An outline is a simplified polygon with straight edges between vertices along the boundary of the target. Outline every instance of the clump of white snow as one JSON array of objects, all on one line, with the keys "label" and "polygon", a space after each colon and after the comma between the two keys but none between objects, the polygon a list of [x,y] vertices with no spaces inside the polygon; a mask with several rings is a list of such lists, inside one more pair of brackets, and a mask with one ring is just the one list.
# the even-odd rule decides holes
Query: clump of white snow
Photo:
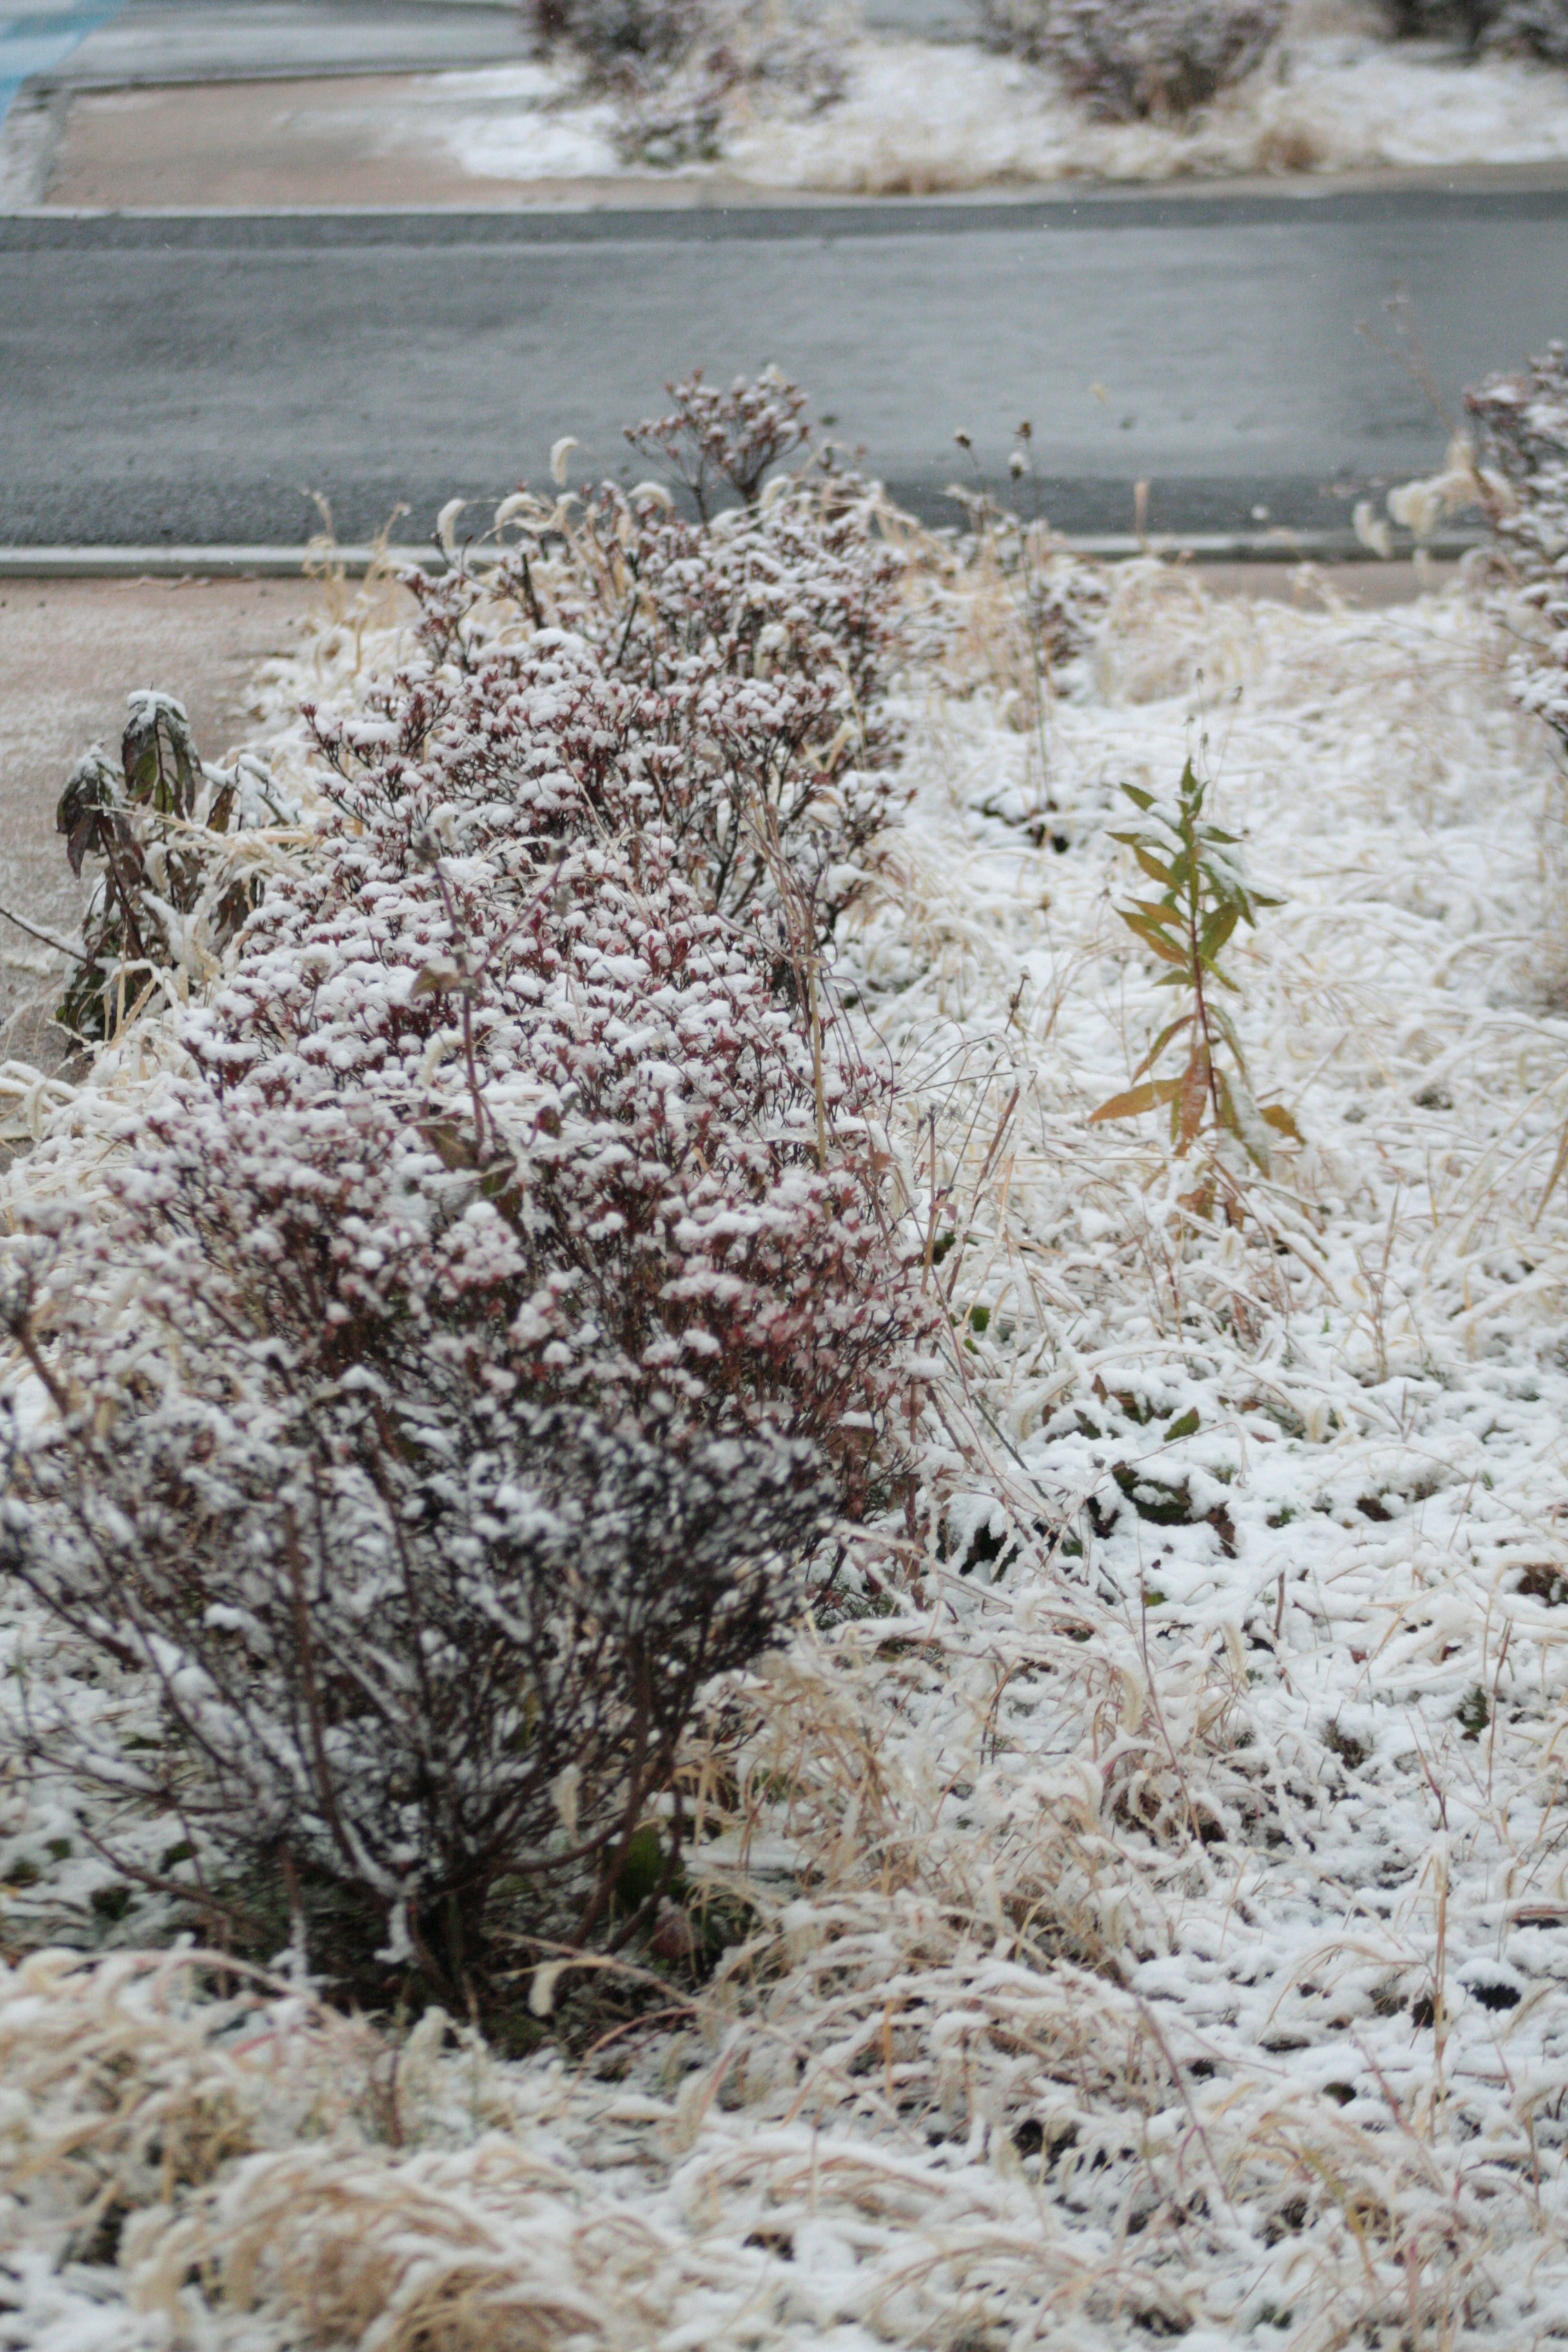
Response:
[{"label": "clump of white snow", "polygon": [[1289,42],[1259,73],[1182,122],[1099,123],[1060,92],[1046,70],[973,49],[894,43],[862,47],[852,63],[846,97],[837,108],[805,121],[737,119],[725,142],[725,162],[756,183],[863,194],[916,194],[1079,177],[1156,181],[1182,176],[1364,170],[1394,166],[1556,161],[1568,156],[1568,75],[1513,59],[1484,58],[1469,66],[1434,47],[1396,47],[1367,38],[1342,37]]}]

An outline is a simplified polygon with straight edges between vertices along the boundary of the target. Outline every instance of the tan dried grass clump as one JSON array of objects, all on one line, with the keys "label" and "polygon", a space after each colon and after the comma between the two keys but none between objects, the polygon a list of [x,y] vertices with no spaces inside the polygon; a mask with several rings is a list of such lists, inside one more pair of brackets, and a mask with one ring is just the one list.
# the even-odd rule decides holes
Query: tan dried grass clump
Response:
[{"label": "tan dried grass clump", "polygon": [[[1560,1990],[1527,1941],[1568,1902],[1559,1819],[1568,1640],[1560,1633],[1555,1335],[1568,1287],[1568,1203],[1544,1200],[1568,1079],[1541,979],[1561,858],[1552,769],[1506,697],[1504,647],[1458,594],[1394,616],[1223,603],[1173,566],[1131,565],[1037,697],[1021,573],[915,549],[906,576],[917,803],[849,921],[834,1018],[874,1024],[900,1079],[887,1143],[949,1339],[921,1412],[921,1487],[866,1577],[845,1576],[788,1651],[715,1697],[715,1737],[688,1748],[694,1910],[724,1902],[743,1926],[709,1984],[607,2039],[581,2074],[363,2041],[354,2095],[313,2080],[337,2045],[310,2021],[268,2108],[212,2106],[211,2158],[138,2173],[123,2260],[149,2305],[252,2308],[258,2326],[394,2352],[683,2342],[813,2347],[841,2327],[921,2347],[1065,2341],[1102,2352],[1183,2331],[1331,2352],[1374,2334],[1449,2352],[1539,2337],[1568,2263],[1558,2125]],[[1240,1180],[1241,1223],[1192,1212],[1158,1131],[1090,1129],[1088,1115],[1146,1051],[1162,1000],[1110,912],[1130,877],[1111,831],[1121,782],[1169,791],[1185,754],[1206,760],[1259,878],[1284,900],[1236,956],[1249,1066],[1288,1092],[1306,1141]],[[58,2022],[57,2114],[110,2112]],[[74,1140],[42,1147],[48,1182],[103,1148],[79,1110]],[[1522,1948],[1495,2006],[1468,1989]],[[198,2033],[190,2080],[218,2068]]]},{"label": "tan dried grass clump", "polygon": [[212,1954],[121,1954],[93,1962],[72,1951],[37,1952],[0,1971],[0,2077],[7,2093],[0,2118],[0,2160],[6,2189],[27,2210],[37,2204],[78,2250],[89,2244],[102,2221],[203,2185],[260,2146],[365,2125],[375,2112],[374,2070],[383,2052],[369,2031]]}]

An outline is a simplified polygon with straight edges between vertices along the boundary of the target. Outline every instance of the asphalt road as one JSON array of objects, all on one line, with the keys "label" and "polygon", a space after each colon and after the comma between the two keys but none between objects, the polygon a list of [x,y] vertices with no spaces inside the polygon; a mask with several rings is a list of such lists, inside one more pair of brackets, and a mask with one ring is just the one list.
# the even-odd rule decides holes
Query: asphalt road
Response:
[{"label": "asphalt road", "polygon": [[917,512],[951,519],[942,493],[960,467],[954,427],[973,433],[981,467],[999,485],[1017,419],[1032,419],[1051,520],[1070,531],[1130,530],[1135,481],[1148,480],[1150,528],[1186,534],[1282,526],[1344,532],[1355,497],[1440,461],[1446,427],[1412,376],[1357,330],[1402,289],[1444,401],[1568,329],[1568,190],[1458,194],[1419,189],[1297,195],[1120,195],[1010,205],[916,205],[675,214],[18,217],[0,220],[0,543],[291,543],[316,526],[310,490],[329,496],[342,539],[370,536],[402,499],[412,510],[398,537],[422,537],[448,496],[491,502],[524,477],[542,481],[553,436],[574,432],[583,470],[631,467],[619,426],[658,404],[663,380],[699,362],[718,376],[775,360],[811,388],[815,406]]}]

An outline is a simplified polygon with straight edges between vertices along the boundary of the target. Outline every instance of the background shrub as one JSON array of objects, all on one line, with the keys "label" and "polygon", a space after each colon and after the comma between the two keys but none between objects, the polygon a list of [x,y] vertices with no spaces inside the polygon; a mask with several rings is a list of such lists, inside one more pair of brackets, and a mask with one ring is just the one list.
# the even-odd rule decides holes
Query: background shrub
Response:
[{"label": "background shrub", "polygon": [[622,149],[626,160],[663,165],[717,157],[725,104],[738,89],[765,88],[779,98],[815,111],[835,101],[845,89],[843,53],[853,22],[841,0],[532,0],[535,27],[544,47],[563,43],[576,52],[590,83],[620,100]]},{"label": "background shrub", "polygon": [[1489,515],[1507,574],[1540,616],[1539,635],[1514,655],[1510,669],[1525,707],[1537,710],[1568,744],[1568,352],[1555,342],[1521,375],[1499,380],[1467,396],[1467,407],[1478,425],[1477,468]]},{"label": "background shrub", "polygon": [[1070,93],[1087,100],[1094,112],[1107,119],[1168,118],[1187,113],[1254,68],[1280,30],[1286,13],[1285,0],[978,0],[991,44],[1052,67]]},{"label": "background shrub", "polygon": [[1568,0],[1504,0],[1492,21],[1490,38],[1494,46],[1539,58],[1550,63],[1568,64]]},{"label": "background shrub", "polygon": [[1568,62],[1568,0],[1382,0],[1382,12],[1388,29],[1395,37],[1446,36],[1461,37],[1473,54],[1485,46],[1558,63]]}]

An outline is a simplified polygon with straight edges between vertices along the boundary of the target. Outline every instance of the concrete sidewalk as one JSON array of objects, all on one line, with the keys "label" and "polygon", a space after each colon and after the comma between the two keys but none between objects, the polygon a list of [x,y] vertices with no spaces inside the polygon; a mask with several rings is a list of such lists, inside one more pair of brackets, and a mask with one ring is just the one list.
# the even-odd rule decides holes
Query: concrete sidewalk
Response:
[{"label": "concrete sidewalk", "polygon": [[[68,937],[79,928],[86,887],[72,876],[54,823],[57,802],[69,772],[85,749],[98,740],[112,752],[123,730],[126,693],[149,684],[165,688],[186,703],[203,754],[215,759],[255,732],[258,721],[251,684],[263,660],[290,648],[299,617],[317,605],[322,591],[308,581],[151,583],[0,581],[0,674],[6,681],[5,730],[0,730],[0,904]],[[0,923],[0,1056],[58,1063],[62,1041],[48,1036],[50,1013],[58,998],[61,961],[15,927]]]},{"label": "concrete sidewalk", "polygon": [[[603,173],[552,170],[560,136],[548,111],[536,117],[541,144],[537,168],[498,177],[467,169],[446,141],[453,127],[511,123],[520,111],[510,68],[489,77],[461,75],[458,91],[442,77],[375,75],[261,82],[242,80],[76,94],[34,166],[32,201],[68,209],[229,209],[397,207],[461,209],[495,206],[678,208],[818,201],[811,194],[769,191],[717,168],[700,176],[616,173],[605,131]],[[519,79],[537,78],[539,68],[516,68]]]}]

